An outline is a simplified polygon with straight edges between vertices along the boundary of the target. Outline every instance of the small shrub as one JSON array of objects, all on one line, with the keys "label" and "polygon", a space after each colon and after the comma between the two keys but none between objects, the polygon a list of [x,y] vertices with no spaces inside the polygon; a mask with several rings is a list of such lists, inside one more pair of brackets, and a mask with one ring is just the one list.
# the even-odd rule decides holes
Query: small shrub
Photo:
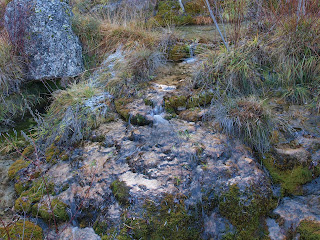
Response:
[{"label": "small shrub", "polygon": [[230,98],[215,102],[214,109],[215,107],[214,114],[216,119],[220,125],[223,132],[229,135],[237,137],[241,139],[251,147],[262,154],[270,149],[270,140],[272,131],[276,125],[275,126],[275,121],[272,117],[270,111],[263,102],[253,97],[249,97],[245,98],[232,99]]}]

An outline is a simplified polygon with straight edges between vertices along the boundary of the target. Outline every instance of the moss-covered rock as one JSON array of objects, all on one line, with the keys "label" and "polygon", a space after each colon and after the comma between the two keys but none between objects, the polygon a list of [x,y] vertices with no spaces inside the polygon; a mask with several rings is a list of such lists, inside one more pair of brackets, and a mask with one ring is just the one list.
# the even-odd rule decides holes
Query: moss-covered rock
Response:
[{"label": "moss-covered rock", "polygon": [[11,165],[8,171],[8,175],[10,179],[14,179],[17,173],[24,168],[28,167],[29,166],[31,162],[23,159],[24,158],[20,158]]},{"label": "moss-covered rock", "polygon": [[229,190],[221,195],[219,201],[219,210],[222,216],[226,217],[237,229],[236,238],[234,239],[260,239],[260,236],[263,235],[265,230],[261,222],[263,218],[272,208],[276,207],[276,201],[273,199],[266,199],[262,197],[260,193],[255,193],[254,189],[246,190],[246,192],[241,192],[237,184],[233,184],[235,185],[231,185]]},{"label": "moss-covered rock", "polygon": [[158,11],[155,17],[151,18],[151,22],[155,22],[159,25],[163,26],[174,25],[179,26],[179,25],[202,24],[204,21],[197,21],[199,17],[206,18],[208,17],[208,13],[205,6],[204,2],[197,0],[191,0],[183,1],[184,5],[185,13],[181,8],[178,1],[170,0],[161,0],[158,5]]},{"label": "moss-covered rock", "polygon": [[128,205],[129,203],[129,196],[130,198],[129,190],[130,190],[129,188],[124,181],[116,180],[111,184],[111,189],[115,197],[119,202],[120,204],[124,205]]},{"label": "moss-covered rock", "polygon": [[19,195],[23,192],[29,189],[30,185],[30,183],[28,182],[20,181],[18,180],[15,184],[14,186],[15,188],[16,193]]},{"label": "moss-covered rock", "polygon": [[[145,108],[144,109],[145,105],[141,107],[141,109],[138,109],[136,104],[145,104],[144,101],[138,103],[134,102],[134,99],[126,98],[118,98],[120,99],[115,100],[115,106],[116,110],[125,121],[130,121],[131,124],[142,126],[147,125],[151,123],[151,120],[147,118],[146,114],[147,112]],[[151,110],[150,106],[149,107]]]},{"label": "moss-covered rock", "polygon": [[134,218],[126,219],[125,226],[122,230],[118,239],[175,239],[184,240],[189,239],[191,240],[200,239],[200,231],[199,222],[191,215],[187,213],[184,203],[184,197],[180,196],[174,196],[169,194],[164,197],[159,207],[157,206],[151,201],[146,201],[144,206],[145,212],[143,218]]},{"label": "moss-covered rock", "polygon": [[186,121],[190,121],[195,122],[201,120],[201,109],[199,108],[195,108],[193,109],[188,109],[184,111],[183,111],[179,114],[179,118],[180,118]]},{"label": "moss-covered rock", "polygon": [[67,209],[67,205],[60,200],[56,198],[55,198],[51,200],[51,204],[50,206],[49,202],[42,204],[44,203],[38,203],[32,206],[32,213],[34,216],[38,216],[42,218],[44,221],[49,222],[53,220],[52,211],[56,219],[54,220],[57,222],[66,222],[69,218],[69,217],[66,210]]},{"label": "moss-covered rock", "polygon": [[300,240],[320,240],[320,222],[317,222],[309,220],[305,220],[301,221],[296,232],[300,234]]},{"label": "moss-covered rock", "polygon": [[179,1],[170,0],[166,0],[164,1],[160,1],[158,5],[158,11],[155,17],[151,19],[151,21],[155,21],[158,25],[164,26],[173,25],[184,25],[191,24],[193,23],[193,19],[191,15],[183,13],[178,2]]},{"label": "moss-covered rock", "polygon": [[320,167],[318,166],[310,169],[308,166],[297,165],[292,168],[288,169],[279,169],[276,164],[276,158],[271,154],[266,154],[266,157],[261,160],[269,172],[272,178],[275,183],[281,184],[282,195],[293,195],[291,194],[297,195],[302,194],[302,190],[301,186],[306,183],[312,181],[314,177],[320,175]]},{"label": "moss-covered rock", "polygon": [[189,96],[182,95],[178,96],[174,95],[175,96],[165,97],[165,108],[168,113],[175,113],[180,109],[186,109],[187,107],[187,101]]},{"label": "moss-covered rock", "polygon": [[55,164],[57,161],[57,159],[60,154],[60,149],[54,144],[56,143],[52,143],[46,150],[45,155],[46,157],[46,161],[49,163]]},{"label": "moss-covered rock", "polygon": [[195,94],[191,96],[190,97],[188,100],[187,108],[191,108],[203,106],[207,106],[210,105],[213,97],[213,93],[209,92],[201,92],[196,94]]},{"label": "moss-covered rock", "polygon": [[125,107],[125,106],[131,102],[132,102],[132,99],[122,98],[121,98],[114,101],[116,110],[125,121],[128,121],[130,116],[130,110]]},{"label": "moss-covered rock", "polygon": [[47,183],[47,189],[45,185],[45,184],[42,180],[38,180],[33,183],[31,188],[27,190],[22,192],[20,196],[15,202],[15,203],[14,207],[16,211],[21,212],[26,212],[26,213],[30,212],[32,205],[40,201],[42,197],[46,194],[50,194],[53,193],[54,185],[53,183]]},{"label": "moss-covered rock", "polygon": [[177,113],[182,110],[204,106],[206,106],[210,104],[213,97],[213,94],[209,92],[196,92],[192,94],[182,95],[177,95],[169,96],[165,97],[165,108],[168,113]]},{"label": "moss-covered rock", "polygon": [[35,147],[33,145],[29,145],[23,150],[22,155],[24,157],[28,157],[35,151]]},{"label": "moss-covered rock", "polygon": [[169,50],[168,59],[174,61],[182,61],[182,60],[187,58],[190,57],[190,49],[188,45],[186,44],[176,44]]},{"label": "moss-covered rock", "polygon": [[[16,240],[25,239],[42,240],[43,238],[43,233],[41,228],[37,225],[29,221],[27,221],[19,220],[19,221],[15,223],[7,228],[7,231],[3,228],[0,228],[0,239],[8,240],[6,239]],[[9,232],[9,237],[8,239],[8,234],[7,232]]]}]

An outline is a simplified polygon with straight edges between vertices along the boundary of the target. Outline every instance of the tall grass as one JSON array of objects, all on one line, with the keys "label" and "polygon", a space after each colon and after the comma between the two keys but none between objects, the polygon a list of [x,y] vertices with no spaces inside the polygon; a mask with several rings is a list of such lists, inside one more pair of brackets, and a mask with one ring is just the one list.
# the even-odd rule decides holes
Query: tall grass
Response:
[{"label": "tall grass", "polygon": [[278,83],[284,90],[284,97],[292,103],[303,103],[310,102],[315,91],[320,82],[320,21],[312,17],[301,16],[299,20],[295,15],[294,17],[289,18],[280,25],[276,27],[274,34],[270,37],[269,44],[272,50],[274,58],[276,59],[275,68],[278,74]]},{"label": "tall grass", "polygon": [[0,96],[6,96],[14,92],[19,91],[21,85],[24,80],[24,64],[21,57],[15,55],[14,47],[11,43],[9,39],[8,35],[4,30],[0,34]]},{"label": "tall grass", "polygon": [[237,48],[235,47],[229,52],[223,49],[217,52],[210,53],[202,64],[200,70],[195,73],[194,80],[195,84],[199,87],[214,88],[219,89],[232,96],[236,95],[239,96],[246,96],[252,94],[263,94],[264,90],[264,72],[271,64],[271,58],[263,45],[259,44],[258,38],[251,41],[247,41]]}]

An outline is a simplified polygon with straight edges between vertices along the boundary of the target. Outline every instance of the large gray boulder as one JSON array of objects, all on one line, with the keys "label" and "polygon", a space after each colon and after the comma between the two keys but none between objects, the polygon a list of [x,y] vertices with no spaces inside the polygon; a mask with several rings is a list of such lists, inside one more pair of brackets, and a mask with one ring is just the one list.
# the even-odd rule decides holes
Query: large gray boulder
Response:
[{"label": "large gray boulder", "polygon": [[35,80],[64,77],[69,77],[79,75],[83,70],[82,49],[78,37],[72,32],[71,21],[72,13],[68,3],[62,0],[14,0],[8,4],[5,14],[5,26],[9,34],[12,41],[17,47],[20,52],[26,56],[28,65],[27,78],[31,80]]}]

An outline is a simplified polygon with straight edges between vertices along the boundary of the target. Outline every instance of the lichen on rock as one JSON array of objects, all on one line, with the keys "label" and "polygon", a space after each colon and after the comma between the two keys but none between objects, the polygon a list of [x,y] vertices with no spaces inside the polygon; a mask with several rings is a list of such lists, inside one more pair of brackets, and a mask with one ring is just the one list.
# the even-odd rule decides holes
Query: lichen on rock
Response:
[{"label": "lichen on rock", "polygon": [[71,26],[71,11],[68,2],[56,0],[52,1],[44,0],[27,0],[29,1],[14,0],[7,5],[5,16],[5,26],[14,44],[21,50],[28,60],[28,65],[27,78],[31,80],[35,80],[65,77],[71,77],[79,75],[83,70],[82,49],[79,41],[73,32]]}]

